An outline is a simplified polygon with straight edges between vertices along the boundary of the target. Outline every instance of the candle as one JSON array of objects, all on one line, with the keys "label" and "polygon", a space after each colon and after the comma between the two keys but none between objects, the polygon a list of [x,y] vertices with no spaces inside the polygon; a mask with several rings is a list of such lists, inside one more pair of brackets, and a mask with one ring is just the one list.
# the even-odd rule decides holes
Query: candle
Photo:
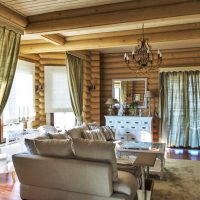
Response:
[{"label": "candle", "polygon": [[27,120],[29,117],[29,107],[27,105]]},{"label": "candle", "polygon": [[23,118],[25,118],[25,106],[23,106]]},{"label": "candle", "polygon": [[19,107],[19,122],[20,120],[20,105]]}]

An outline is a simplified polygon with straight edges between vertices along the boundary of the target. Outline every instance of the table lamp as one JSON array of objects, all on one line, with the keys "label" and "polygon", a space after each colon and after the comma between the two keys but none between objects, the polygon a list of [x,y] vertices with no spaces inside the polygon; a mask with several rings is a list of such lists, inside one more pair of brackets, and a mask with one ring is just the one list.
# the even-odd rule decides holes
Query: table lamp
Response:
[{"label": "table lamp", "polygon": [[151,103],[150,105],[151,101],[150,103],[152,97],[153,98],[154,97],[152,92],[150,91],[146,91],[144,97],[145,98],[147,98],[148,104],[149,112],[148,116],[151,116]]},{"label": "table lamp", "polygon": [[108,98],[106,102],[104,103],[107,105],[109,105],[108,112],[109,115],[112,115],[112,105],[118,103],[119,103],[117,99]]}]

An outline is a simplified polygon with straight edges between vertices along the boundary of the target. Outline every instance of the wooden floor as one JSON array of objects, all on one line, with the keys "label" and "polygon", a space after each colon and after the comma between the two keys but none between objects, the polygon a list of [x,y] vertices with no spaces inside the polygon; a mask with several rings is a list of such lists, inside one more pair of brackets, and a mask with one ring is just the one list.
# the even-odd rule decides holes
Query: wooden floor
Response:
[{"label": "wooden floor", "polygon": [[176,149],[170,148],[172,149],[167,149],[167,158],[178,159],[193,160],[199,160],[200,162],[200,150],[196,150],[194,149],[190,150],[186,149]]},{"label": "wooden floor", "polygon": [[[13,183],[12,176],[11,174],[0,174],[0,200],[21,200],[19,193],[19,182],[17,178],[16,176],[16,181],[17,182]],[[193,153],[195,154],[196,153],[198,155],[191,155],[189,151],[187,150],[179,151],[176,149],[168,149],[167,152],[167,158],[176,159],[183,159],[192,160],[196,160],[200,161],[200,150],[199,150]]]},{"label": "wooden floor", "polygon": [[21,200],[19,192],[19,182],[16,176],[16,180],[15,183],[13,182],[11,173],[8,174],[0,174],[0,200]]}]

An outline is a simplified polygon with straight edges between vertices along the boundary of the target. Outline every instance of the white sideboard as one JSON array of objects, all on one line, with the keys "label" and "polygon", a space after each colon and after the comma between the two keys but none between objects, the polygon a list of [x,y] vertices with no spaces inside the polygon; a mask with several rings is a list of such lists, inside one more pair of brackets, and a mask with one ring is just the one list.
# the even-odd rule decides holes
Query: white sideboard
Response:
[{"label": "white sideboard", "polygon": [[106,126],[108,126],[114,130],[116,135],[115,136],[116,139],[125,140],[130,140],[146,142],[152,142],[152,137],[153,139],[152,133],[153,117],[147,117],[127,116],[105,116],[106,122]]}]

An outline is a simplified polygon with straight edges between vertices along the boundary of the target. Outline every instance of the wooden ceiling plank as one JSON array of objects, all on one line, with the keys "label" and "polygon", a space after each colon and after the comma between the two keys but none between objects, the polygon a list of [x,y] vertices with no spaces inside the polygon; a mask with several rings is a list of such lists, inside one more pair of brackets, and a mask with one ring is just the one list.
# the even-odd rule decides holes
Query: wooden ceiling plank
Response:
[{"label": "wooden ceiling plank", "polygon": [[82,8],[70,10],[57,11],[55,12],[42,14],[30,16],[29,19],[30,22],[37,22],[41,21],[54,20],[64,18],[79,16],[96,14],[101,13],[116,11],[124,10],[129,9],[136,9],[146,7],[150,7],[156,5],[164,5],[171,4],[188,2],[188,0],[167,0],[169,1],[163,0],[156,0],[152,1],[146,0],[143,0],[139,1],[129,1],[121,3],[107,4],[106,6],[104,5]]},{"label": "wooden ceiling plank", "polygon": [[23,28],[25,28],[27,25],[28,21],[25,17],[10,9],[1,4],[0,5],[0,18],[2,18],[9,22],[13,23]]},{"label": "wooden ceiling plank", "polygon": [[72,29],[74,28],[89,27],[104,25],[108,25],[115,24],[130,22],[138,22],[138,24],[145,23],[146,20],[152,20],[156,19],[165,20],[170,20],[171,17],[179,17],[187,15],[191,15],[200,14],[199,6],[200,8],[200,2],[195,1],[193,2],[189,2],[176,5],[176,10],[173,5],[157,6],[149,8],[137,9],[133,11],[131,10],[122,11],[118,11],[107,13],[77,17],[66,19],[55,20],[43,22],[34,23],[30,23],[26,29],[26,33],[41,33],[45,32]]},{"label": "wooden ceiling plank", "polygon": [[60,45],[64,45],[65,43],[65,38],[57,34],[50,34],[48,35],[42,35],[43,38],[51,43],[52,43],[59,46]]},{"label": "wooden ceiling plank", "polygon": [[[32,53],[51,52],[70,51],[77,50],[81,50],[98,49],[118,47],[133,46],[137,45],[137,42],[138,38],[142,35],[135,35],[133,36],[121,36],[105,38],[94,39],[77,41],[70,41],[61,46],[57,46],[50,44],[44,44],[22,45],[21,48],[21,52],[26,54],[27,53]],[[158,33],[146,34],[146,37],[150,39],[149,40],[152,46],[156,44],[160,44],[161,45],[167,43],[170,47],[170,42],[174,43],[173,44],[178,42],[182,44],[185,41],[199,40],[196,42],[199,42],[200,38],[200,29],[195,29],[197,30],[190,30],[166,32]]]},{"label": "wooden ceiling plank", "polygon": [[[43,1],[39,0],[33,1],[25,1],[20,2],[19,0],[17,1],[11,2],[9,4],[6,0],[4,3],[12,8],[17,10],[27,16],[38,14],[45,13],[53,12],[65,9],[73,9],[80,8],[84,7],[91,6],[106,4],[121,2],[126,1],[128,0],[101,0],[97,1],[89,0],[79,0],[73,1],[75,0],[66,1],[62,0],[50,1],[51,0]],[[4,0],[0,0],[2,1]],[[36,7],[36,11],[35,9]]]}]

